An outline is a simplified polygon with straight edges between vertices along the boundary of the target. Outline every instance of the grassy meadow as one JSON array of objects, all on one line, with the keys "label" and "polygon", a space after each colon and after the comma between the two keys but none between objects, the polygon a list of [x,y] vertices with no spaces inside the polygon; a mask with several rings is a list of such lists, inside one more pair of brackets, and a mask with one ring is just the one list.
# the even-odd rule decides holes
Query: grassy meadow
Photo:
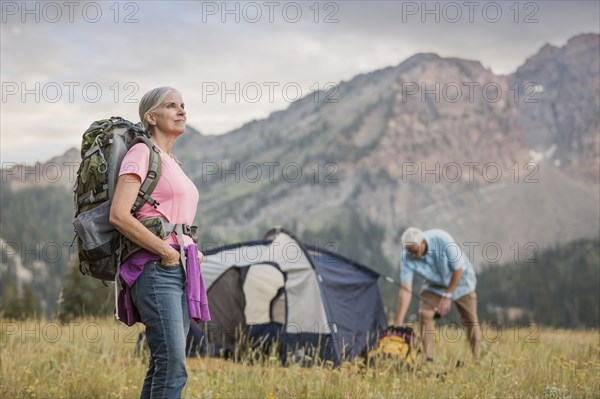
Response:
[{"label": "grassy meadow", "polygon": [[[435,361],[431,363],[416,363],[410,370],[390,361],[381,361],[373,367],[367,367],[359,359],[336,368],[326,363],[319,367],[305,368],[298,365],[283,367],[273,358],[258,366],[245,361],[238,363],[226,360],[200,358],[188,359],[188,382],[184,391],[184,397],[201,398],[490,398],[600,398],[600,332],[596,330],[578,331],[543,328],[499,329],[487,324],[484,328],[485,350],[480,363],[473,362],[462,330],[447,326],[438,329],[438,341]],[[146,360],[133,354],[138,332],[144,327],[138,325],[129,328],[111,319],[83,319],[64,324],[53,321],[21,321],[1,320],[1,353],[0,398],[138,398],[146,368]],[[458,360],[463,364],[456,368]]]}]

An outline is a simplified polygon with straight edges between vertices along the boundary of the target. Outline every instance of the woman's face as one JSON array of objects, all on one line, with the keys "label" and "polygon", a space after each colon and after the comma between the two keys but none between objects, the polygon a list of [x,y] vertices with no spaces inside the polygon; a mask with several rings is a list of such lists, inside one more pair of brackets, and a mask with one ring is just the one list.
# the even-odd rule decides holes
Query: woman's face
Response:
[{"label": "woman's face", "polygon": [[166,95],[162,103],[155,109],[147,114],[150,124],[154,125],[154,132],[159,131],[163,133],[181,135],[185,130],[186,120],[187,118],[185,108],[181,94],[175,90]]}]

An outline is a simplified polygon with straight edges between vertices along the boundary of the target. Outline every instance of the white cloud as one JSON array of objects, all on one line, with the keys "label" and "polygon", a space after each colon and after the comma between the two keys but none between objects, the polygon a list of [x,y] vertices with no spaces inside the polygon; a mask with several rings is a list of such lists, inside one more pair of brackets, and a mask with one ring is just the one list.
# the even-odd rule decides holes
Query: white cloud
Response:
[{"label": "white cloud", "polygon": [[[240,23],[234,22],[235,14],[210,13],[210,6],[222,7],[223,2],[118,2],[118,23],[114,23],[115,13],[114,2],[93,2],[102,6],[102,19],[93,23],[81,11],[88,3],[81,3],[72,23],[65,14],[57,23],[35,23],[30,14],[26,23],[21,23],[21,15],[2,15],[8,20],[1,24],[1,45],[0,64],[2,84],[1,135],[1,156],[3,161],[15,162],[45,160],[79,143],[81,135],[93,120],[114,115],[137,119],[137,104],[125,100],[139,100],[146,90],[161,85],[170,85],[181,89],[189,111],[189,123],[203,133],[223,133],[288,106],[279,88],[275,90],[276,99],[268,98],[268,82],[278,82],[280,88],[287,83],[297,83],[306,95],[314,85],[347,80],[358,74],[397,64],[417,52],[436,52],[441,55],[479,60],[496,73],[510,73],[547,42],[559,45],[575,34],[599,31],[598,2],[540,2],[535,16],[539,23],[515,23],[508,4],[503,4],[504,18],[498,23],[488,23],[479,15],[473,23],[464,19],[454,24],[442,19],[438,24],[431,18],[422,24],[420,15],[405,16],[402,7],[423,2],[319,2],[318,24],[314,22],[314,2],[301,2],[302,18],[296,23],[289,22],[282,12],[287,3],[277,3],[271,24],[268,20],[268,8],[265,2],[254,2],[261,7],[262,17],[259,23],[245,22],[254,15],[246,2],[227,2],[230,10],[238,6]],[[204,96],[202,90],[212,83],[230,88],[257,85],[263,88],[263,94],[255,104],[251,92],[237,104],[229,94],[223,102],[220,95]],[[58,102],[50,103],[56,84],[64,90]],[[30,93],[22,98],[22,84],[40,96],[39,104]],[[19,89],[16,95],[7,95],[15,83]],[[327,15],[338,23],[322,23]],[[98,86],[102,90],[96,103],[95,90]],[[127,16],[139,22],[122,23]],[[521,8],[519,18],[523,19],[527,10]]]}]

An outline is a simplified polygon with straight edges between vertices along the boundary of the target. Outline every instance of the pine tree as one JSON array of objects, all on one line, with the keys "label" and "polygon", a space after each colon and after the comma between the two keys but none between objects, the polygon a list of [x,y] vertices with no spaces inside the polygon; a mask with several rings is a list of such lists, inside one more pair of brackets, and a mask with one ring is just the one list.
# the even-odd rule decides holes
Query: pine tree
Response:
[{"label": "pine tree", "polygon": [[36,317],[40,314],[39,303],[37,297],[34,292],[32,285],[28,285],[24,290],[24,293],[21,301],[22,307],[22,314],[24,318],[29,318]]},{"label": "pine tree", "polygon": [[23,287],[21,295],[14,278],[9,278],[5,275],[6,280],[4,283],[1,297],[0,310],[4,318],[11,319],[22,320],[24,319],[38,316],[40,312],[39,303],[38,299],[34,292],[33,286],[29,284]]},{"label": "pine tree", "polygon": [[23,319],[23,313],[22,304],[19,297],[17,288],[13,280],[9,280],[5,282],[3,291],[2,296],[2,302],[1,306],[3,317],[9,319]]},{"label": "pine tree", "polygon": [[110,284],[108,287],[99,280],[81,274],[77,262],[72,264],[64,285],[61,299],[59,317],[62,321],[67,321],[77,317],[110,315],[114,304],[114,291]]}]

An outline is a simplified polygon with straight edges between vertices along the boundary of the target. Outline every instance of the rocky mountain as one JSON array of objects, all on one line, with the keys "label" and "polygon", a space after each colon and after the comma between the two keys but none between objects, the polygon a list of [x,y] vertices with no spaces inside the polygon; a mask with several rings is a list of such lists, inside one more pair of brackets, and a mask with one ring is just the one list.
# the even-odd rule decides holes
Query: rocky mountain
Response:
[{"label": "rocky mountain", "polygon": [[[393,67],[358,76],[329,92],[307,97],[266,119],[249,123],[224,136],[196,138],[195,142],[179,148],[186,166],[202,191],[199,218],[204,230],[222,237],[254,229],[257,233],[264,224],[289,224],[293,220],[298,230],[316,231],[335,225],[346,225],[356,213],[363,224],[375,225],[385,230],[381,248],[391,263],[397,263],[399,233],[406,225],[447,228],[461,244],[470,243],[475,263],[511,260],[563,240],[595,235],[599,232],[598,185],[598,63],[589,61],[598,55],[598,35],[585,35],[574,38],[556,52],[547,46],[510,76],[496,76],[476,61],[442,58],[434,54],[419,54]],[[551,108],[565,109],[559,119],[545,119]],[[548,77],[553,64],[560,65],[563,71],[552,80]],[[578,103],[561,106],[561,101],[571,102],[576,93],[580,93]],[[329,239],[344,244],[344,235]],[[580,84],[571,87],[574,74]],[[540,60],[550,56],[552,63]]]},{"label": "rocky mountain", "polygon": [[32,187],[39,187],[58,186],[66,188],[72,188],[80,161],[80,155],[79,150],[75,148],[71,148],[63,154],[52,158],[45,162],[37,162],[33,165],[29,165],[21,163],[4,162],[1,171],[3,189],[6,188],[14,191]]},{"label": "rocky mountain", "polygon": [[[399,264],[399,235],[408,225],[449,230],[475,264],[536,261],[536,254],[543,248],[582,237],[596,237],[600,231],[599,186],[599,114],[600,96],[599,35],[582,35],[572,39],[563,47],[544,46],[512,75],[498,76],[475,61],[418,54],[393,67],[362,74],[327,91],[315,92],[262,120],[255,120],[222,136],[205,136],[192,129],[177,142],[175,152],[201,193],[196,221],[205,247],[233,240],[259,238],[271,225],[284,225],[307,241],[339,251],[389,274]],[[43,189],[18,173],[21,169],[3,170],[2,189],[11,191],[1,203],[4,214],[21,201],[17,189]],[[20,239],[18,233],[9,229],[3,216],[1,238],[8,242]],[[74,148],[61,157],[49,162],[67,164],[79,156]],[[51,188],[71,186],[72,182],[62,180]],[[69,231],[70,219],[65,217],[63,230]],[[44,211],[30,211],[43,219]]]},{"label": "rocky mountain", "polygon": [[541,153],[555,164],[576,175],[585,178],[591,183],[597,183],[600,170],[600,91],[600,78],[598,72],[600,68],[600,37],[595,34],[585,34],[570,39],[566,45],[560,48],[549,45],[544,46],[537,54],[531,57],[511,77],[522,86],[533,83],[528,90],[523,90],[522,100],[519,104],[519,122],[525,132],[528,145],[531,149]]}]

